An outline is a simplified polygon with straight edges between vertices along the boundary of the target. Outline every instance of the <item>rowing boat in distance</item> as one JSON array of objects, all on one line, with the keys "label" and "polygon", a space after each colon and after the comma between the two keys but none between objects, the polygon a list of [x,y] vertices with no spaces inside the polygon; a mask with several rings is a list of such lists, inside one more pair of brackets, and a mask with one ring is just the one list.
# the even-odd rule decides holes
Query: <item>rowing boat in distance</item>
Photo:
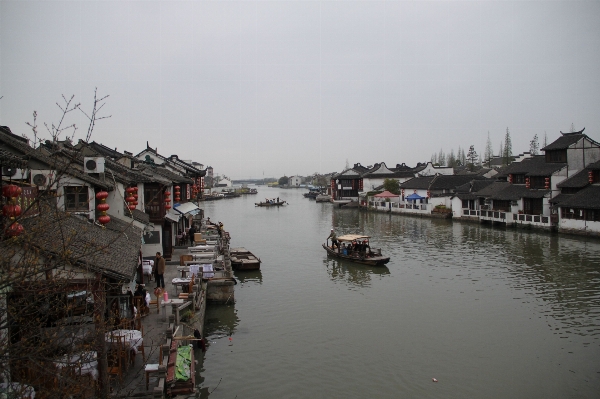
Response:
[{"label": "rowing boat in distance", "polygon": [[274,201],[272,202],[263,202],[255,203],[255,206],[261,207],[276,206],[282,206],[288,203],[285,201]]},{"label": "rowing boat in distance", "polygon": [[337,238],[338,239],[339,247],[330,246],[328,241],[322,245],[329,255],[338,258],[362,264],[374,266],[384,265],[388,263],[391,258],[381,255],[381,249],[372,250],[368,243],[369,236],[361,235],[344,235]]}]

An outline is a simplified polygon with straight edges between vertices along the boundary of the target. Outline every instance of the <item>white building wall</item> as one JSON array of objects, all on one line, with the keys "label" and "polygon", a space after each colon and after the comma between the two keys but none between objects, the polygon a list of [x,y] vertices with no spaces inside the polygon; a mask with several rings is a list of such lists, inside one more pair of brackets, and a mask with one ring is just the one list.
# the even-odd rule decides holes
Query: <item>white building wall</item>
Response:
[{"label": "white building wall", "polygon": [[569,219],[559,218],[559,228],[569,231],[577,233],[581,233],[588,234],[590,233],[595,234],[600,234],[600,222],[589,221]]}]

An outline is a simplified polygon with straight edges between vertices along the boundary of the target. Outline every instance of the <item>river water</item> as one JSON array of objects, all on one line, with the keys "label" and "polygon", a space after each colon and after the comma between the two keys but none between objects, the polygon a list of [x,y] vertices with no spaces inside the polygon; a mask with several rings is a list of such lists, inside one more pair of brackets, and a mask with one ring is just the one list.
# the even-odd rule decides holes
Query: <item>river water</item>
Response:
[{"label": "river water", "polygon": [[[506,229],[469,223],[341,209],[327,203],[317,203],[301,196],[307,190],[259,187],[259,194],[201,204],[212,221],[221,221],[232,236],[231,247],[244,246],[262,259],[261,272],[236,273],[235,304],[208,307],[206,329],[209,348],[199,366],[202,397],[229,398],[596,398],[600,396],[600,240],[535,231]],[[330,259],[321,246],[333,226],[338,234],[357,233],[371,235],[371,248],[379,248],[392,259],[385,267],[371,267]],[[289,206],[277,208],[254,207],[255,202],[276,196],[289,201]]]}]

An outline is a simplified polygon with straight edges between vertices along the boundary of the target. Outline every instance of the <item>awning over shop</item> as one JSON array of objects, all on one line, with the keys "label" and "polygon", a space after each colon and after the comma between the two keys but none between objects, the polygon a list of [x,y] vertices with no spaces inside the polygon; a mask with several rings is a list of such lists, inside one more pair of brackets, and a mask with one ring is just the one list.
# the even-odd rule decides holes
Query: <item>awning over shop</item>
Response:
[{"label": "awning over shop", "polygon": [[179,204],[175,204],[174,209],[178,212],[183,215],[189,215],[193,216],[199,213],[200,212],[200,208],[193,203],[189,202],[185,203]]},{"label": "awning over shop", "polygon": [[416,200],[425,199],[425,197],[423,197],[415,193],[412,194],[406,197],[406,199],[411,200]]},{"label": "awning over shop", "polygon": [[165,218],[174,222],[178,222],[180,220],[181,216],[181,214],[173,211],[171,208],[165,215]]}]

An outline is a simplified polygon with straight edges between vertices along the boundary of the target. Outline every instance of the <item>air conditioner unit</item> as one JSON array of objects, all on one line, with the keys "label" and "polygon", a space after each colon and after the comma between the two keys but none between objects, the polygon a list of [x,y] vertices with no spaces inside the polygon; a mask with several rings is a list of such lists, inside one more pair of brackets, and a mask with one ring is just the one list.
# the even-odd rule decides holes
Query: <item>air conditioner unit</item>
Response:
[{"label": "air conditioner unit", "polygon": [[22,169],[14,167],[8,166],[3,166],[2,169],[2,176],[8,177],[14,180],[22,180],[27,178],[27,169]]},{"label": "air conditioner unit", "polygon": [[52,183],[52,188],[56,188],[56,183],[54,180],[54,175],[55,177],[54,171],[48,170],[35,170],[31,172],[31,183],[39,188],[47,189],[49,184]]},{"label": "air conditioner unit", "polygon": [[84,157],[84,171],[87,173],[104,173],[105,169],[104,168],[105,161],[104,157]]}]

